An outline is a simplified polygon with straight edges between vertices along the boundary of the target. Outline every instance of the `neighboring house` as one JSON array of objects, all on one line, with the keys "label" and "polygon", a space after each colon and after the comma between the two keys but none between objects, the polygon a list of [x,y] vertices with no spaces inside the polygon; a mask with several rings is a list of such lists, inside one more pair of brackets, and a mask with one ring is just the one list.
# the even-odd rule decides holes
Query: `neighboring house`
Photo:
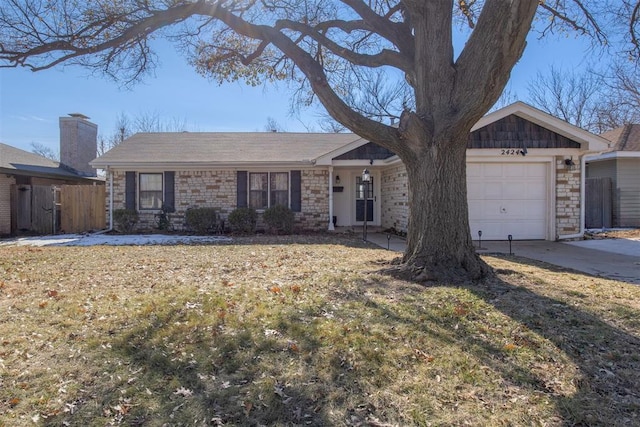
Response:
[{"label": "neighboring house", "polygon": [[[589,157],[587,164],[587,179],[593,179],[598,185],[594,191],[602,191],[603,186],[605,193],[600,196],[594,193],[593,208],[595,218],[591,222],[597,227],[640,227],[640,124],[629,124],[600,135],[611,142],[611,147],[605,152],[593,157]],[[605,220],[598,223],[599,216]],[[587,226],[591,226],[588,221]]]},{"label": "neighboring house", "polygon": [[[133,136],[91,163],[93,167],[106,170],[109,190],[108,211],[128,207],[140,212],[140,229],[153,227],[156,215],[164,204],[176,211],[170,215],[174,227],[179,230],[184,224],[185,211],[191,207],[216,207],[224,218],[237,207],[248,206],[261,210],[279,203],[286,204],[295,212],[298,228],[334,230],[334,225],[351,227],[363,224],[365,211],[370,225],[406,231],[408,224],[408,187],[405,167],[394,153],[352,134],[259,133],[146,133]],[[468,142],[467,176],[471,233],[474,238],[481,229],[483,239],[504,240],[511,234],[514,239],[539,239],[576,238],[582,236],[584,208],[582,203],[584,155],[607,149],[607,142],[601,138],[522,103],[518,102],[484,117],[473,129]],[[361,176],[364,167],[370,170],[372,178],[368,191],[363,191]]]},{"label": "neighboring house", "polygon": [[23,212],[24,208],[30,211],[32,191],[33,187],[68,185],[91,185],[95,183],[104,183],[96,179],[96,171],[89,166],[89,161],[95,157],[97,128],[95,124],[88,122],[84,116],[75,114],[71,117],[60,117],[61,153],[62,161],[58,162],[33,153],[0,143],[0,235],[13,234],[17,231],[31,229],[31,212]]}]

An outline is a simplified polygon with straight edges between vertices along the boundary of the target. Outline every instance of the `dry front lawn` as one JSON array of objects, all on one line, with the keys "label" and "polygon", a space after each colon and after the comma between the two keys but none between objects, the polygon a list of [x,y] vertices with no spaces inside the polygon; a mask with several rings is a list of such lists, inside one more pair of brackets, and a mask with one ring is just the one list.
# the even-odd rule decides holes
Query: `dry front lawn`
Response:
[{"label": "dry front lawn", "polygon": [[236,239],[234,244],[197,246],[0,248],[0,426],[193,426],[216,425],[407,426],[497,426],[640,425],[640,287],[596,278],[513,257],[485,259],[498,270],[498,278],[487,283],[455,287],[444,283],[424,286],[395,279],[384,272],[397,254],[364,245],[355,238],[311,236]]}]

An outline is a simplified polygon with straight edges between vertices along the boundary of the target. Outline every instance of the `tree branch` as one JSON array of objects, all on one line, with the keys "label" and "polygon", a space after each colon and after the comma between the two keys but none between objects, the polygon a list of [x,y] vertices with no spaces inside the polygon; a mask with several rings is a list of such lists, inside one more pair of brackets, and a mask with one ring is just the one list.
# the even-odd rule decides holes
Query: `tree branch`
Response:
[{"label": "tree branch", "polygon": [[[523,53],[530,27],[538,5],[538,0],[487,0],[481,13],[475,28],[455,64],[456,76],[452,96],[452,105],[457,111],[458,118],[470,127],[497,101],[510,76],[510,71]],[[472,104],[466,101],[471,98],[478,101]]]},{"label": "tree branch", "polygon": [[[396,52],[384,48],[380,53],[374,55],[366,54],[361,54],[340,45],[307,25],[289,20],[280,20],[276,22],[275,28],[279,30],[286,29],[290,29],[310,37],[336,55],[356,65],[368,67],[379,67],[387,65],[395,67],[406,72],[410,71],[412,66],[411,61]],[[324,28],[330,28],[326,25],[323,25]]]}]

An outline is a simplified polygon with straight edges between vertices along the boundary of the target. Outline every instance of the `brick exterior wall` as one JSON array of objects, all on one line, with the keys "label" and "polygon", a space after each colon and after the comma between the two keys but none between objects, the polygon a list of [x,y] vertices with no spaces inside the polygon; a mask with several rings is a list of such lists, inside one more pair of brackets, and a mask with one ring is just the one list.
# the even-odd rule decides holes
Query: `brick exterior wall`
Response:
[{"label": "brick exterior wall", "polygon": [[328,195],[329,179],[329,174],[328,170],[302,170],[302,212],[296,214],[296,218],[297,226],[302,229],[311,230],[326,230],[329,222],[329,199]]},{"label": "brick exterior wall", "polygon": [[399,231],[407,231],[408,225],[408,182],[406,168],[402,165],[398,165],[386,169],[382,171],[381,180],[381,226],[385,229],[393,228]]},{"label": "brick exterior wall", "polygon": [[[170,214],[171,224],[175,230],[180,231],[184,229],[185,212],[188,208],[197,207],[212,207],[217,209],[223,219],[227,218],[230,212],[236,208],[237,202],[237,176],[235,170],[218,170],[214,171],[175,171],[175,212]],[[317,230],[326,229],[328,225],[328,170],[302,170],[302,212],[296,214],[296,228],[310,230]],[[125,171],[114,171],[113,176],[113,210],[125,208]],[[138,231],[149,230],[156,227],[155,211],[147,211],[141,210],[139,214],[140,220],[137,227]],[[258,229],[265,228],[260,218],[258,224]],[[107,199],[107,210],[109,201]]]},{"label": "brick exterior wall", "polygon": [[11,197],[11,185],[15,183],[15,178],[6,176],[5,174],[0,174],[0,235],[7,235],[11,233],[11,205],[10,201]]},{"label": "brick exterior wall", "polygon": [[564,235],[571,235],[580,233],[580,216],[581,206],[580,202],[581,190],[580,186],[581,176],[580,159],[574,160],[575,165],[571,171],[567,168],[564,157],[560,156],[555,160],[556,174],[556,187],[555,191],[556,199],[556,235],[560,237]]}]

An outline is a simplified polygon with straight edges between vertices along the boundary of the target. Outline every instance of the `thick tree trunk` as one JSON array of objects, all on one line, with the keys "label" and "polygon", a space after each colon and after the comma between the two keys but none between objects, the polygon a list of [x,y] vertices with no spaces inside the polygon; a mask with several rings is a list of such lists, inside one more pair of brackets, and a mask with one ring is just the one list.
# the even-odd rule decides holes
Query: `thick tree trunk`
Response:
[{"label": "thick tree trunk", "polygon": [[[469,227],[466,182],[466,144],[456,141],[435,141],[427,145],[422,152],[413,158],[404,161],[407,168],[409,187],[409,230],[403,268],[414,280],[425,281],[430,280],[456,282],[480,279],[492,273],[491,269],[479,258],[474,249]],[[458,134],[457,138],[467,138],[467,134],[462,135]]]}]

